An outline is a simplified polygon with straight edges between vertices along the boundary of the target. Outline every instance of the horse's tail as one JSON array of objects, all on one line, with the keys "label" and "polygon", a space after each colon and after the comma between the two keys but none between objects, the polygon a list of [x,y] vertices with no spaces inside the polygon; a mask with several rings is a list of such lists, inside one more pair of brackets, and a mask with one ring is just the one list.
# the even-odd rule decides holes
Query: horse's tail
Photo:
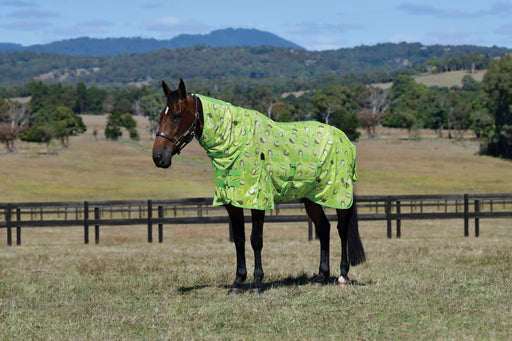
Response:
[{"label": "horse's tail", "polygon": [[360,237],[358,223],[358,217],[355,196],[353,202],[349,209],[347,218],[348,226],[347,236],[348,244],[348,256],[350,264],[354,266],[362,263],[366,261],[366,257],[365,253]]}]

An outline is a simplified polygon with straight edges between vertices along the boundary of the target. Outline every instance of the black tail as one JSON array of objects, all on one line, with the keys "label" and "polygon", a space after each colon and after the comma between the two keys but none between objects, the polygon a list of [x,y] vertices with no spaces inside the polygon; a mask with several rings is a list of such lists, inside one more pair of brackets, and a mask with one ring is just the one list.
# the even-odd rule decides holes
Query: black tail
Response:
[{"label": "black tail", "polygon": [[362,263],[366,261],[366,257],[364,249],[360,238],[358,224],[358,217],[356,204],[355,197],[353,203],[348,212],[347,220],[348,222],[348,229],[347,233],[348,245],[348,256],[350,265],[354,266]]}]

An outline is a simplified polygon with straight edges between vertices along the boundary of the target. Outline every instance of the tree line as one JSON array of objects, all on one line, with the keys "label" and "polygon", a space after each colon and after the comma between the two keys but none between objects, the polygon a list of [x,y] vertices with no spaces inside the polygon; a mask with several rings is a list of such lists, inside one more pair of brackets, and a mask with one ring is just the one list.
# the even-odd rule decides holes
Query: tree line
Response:
[{"label": "tree line", "polygon": [[338,76],[354,74],[373,78],[371,82],[380,82],[389,81],[380,78],[394,72],[416,72],[430,68],[442,71],[475,67],[489,62],[494,58],[511,51],[509,49],[497,47],[423,45],[419,43],[386,43],[373,46],[361,46],[328,51],[311,51],[269,46],[247,47],[220,47],[214,48],[203,45],[141,53],[112,56],[71,56],[62,54],[27,52],[0,53],[0,87],[5,88],[27,83],[32,78],[38,78],[49,82],[75,85],[80,82],[101,87],[105,87],[133,82],[149,82],[177,74],[186,79],[199,78],[206,80],[215,80],[232,79],[253,82],[264,80],[282,83],[288,87],[287,91],[299,91],[289,86],[296,84],[302,87],[307,86],[313,79],[331,74]]},{"label": "tree line", "polygon": [[[236,105],[255,109],[277,121],[317,120],[341,128],[354,140],[360,136],[359,128],[364,128],[370,137],[375,137],[377,125],[407,129],[412,137],[416,137],[419,129],[426,128],[436,130],[441,137],[444,133],[451,138],[460,138],[469,130],[473,132],[475,137],[482,139],[485,151],[494,156],[512,157],[512,56],[505,55],[488,63],[488,70],[482,82],[477,82],[469,73],[463,78],[461,86],[447,87],[428,87],[415,81],[409,74],[399,74],[394,77],[391,88],[386,90],[357,81],[358,77],[337,76],[331,73],[315,79],[310,86],[292,94],[284,94],[283,84],[270,82],[250,83],[232,80],[221,83],[215,80],[194,79],[186,81],[194,92],[228,101]],[[131,138],[138,139],[138,134],[132,115],[146,115],[151,123],[152,133],[156,131],[160,112],[164,105],[160,86],[101,88],[80,82],[76,85],[46,84],[40,81],[31,81],[25,87],[32,100],[25,106],[6,100],[0,100],[0,138],[6,145],[8,150],[13,150],[16,137],[28,141],[49,143],[50,139],[58,139],[66,146],[69,136],[84,132],[86,128],[79,115],[86,113],[96,114],[109,113],[105,137],[113,139],[119,138],[122,126],[129,130]],[[178,79],[173,79],[168,83],[177,85]],[[471,67],[481,67],[471,63]]]}]

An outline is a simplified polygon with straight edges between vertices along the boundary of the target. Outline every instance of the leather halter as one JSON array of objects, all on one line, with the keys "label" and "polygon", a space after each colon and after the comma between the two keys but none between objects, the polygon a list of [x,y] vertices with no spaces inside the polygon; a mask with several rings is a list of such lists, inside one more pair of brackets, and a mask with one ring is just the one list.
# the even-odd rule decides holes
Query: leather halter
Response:
[{"label": "leather halter", "polygon": [[196,135],[195,131],[199,122],[198,101],[196,96],[193,96],[195,101],[195,117],[193,122],[191,126],[177,139],[163,132],[158,131],[155,135],[165,138],[171,142],[174,143],[177,151],[172,154],[180,154],[181,151]]}]

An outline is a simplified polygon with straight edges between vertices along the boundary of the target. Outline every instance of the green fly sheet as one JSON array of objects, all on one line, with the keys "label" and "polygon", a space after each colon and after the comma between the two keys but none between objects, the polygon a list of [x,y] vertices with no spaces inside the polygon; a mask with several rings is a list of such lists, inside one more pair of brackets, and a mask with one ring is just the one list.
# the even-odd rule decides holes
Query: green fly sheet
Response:
[{"label": "green fly sheet", "polygon": [[305,198],[321,205],[341,209],[351,208],[353,200],[353,182],[357,181],[356,168],[356,149],[343,132],[334,127],[314,121],[286,123],[277,123],[256,111],[240,108],[218,100],[198,95],[203,105],[204,127],[199,142],[211,159],[214,172],[215,190],[214,205],[231,204],[238,207],[263,210],[274,209],[274,203]]}]

